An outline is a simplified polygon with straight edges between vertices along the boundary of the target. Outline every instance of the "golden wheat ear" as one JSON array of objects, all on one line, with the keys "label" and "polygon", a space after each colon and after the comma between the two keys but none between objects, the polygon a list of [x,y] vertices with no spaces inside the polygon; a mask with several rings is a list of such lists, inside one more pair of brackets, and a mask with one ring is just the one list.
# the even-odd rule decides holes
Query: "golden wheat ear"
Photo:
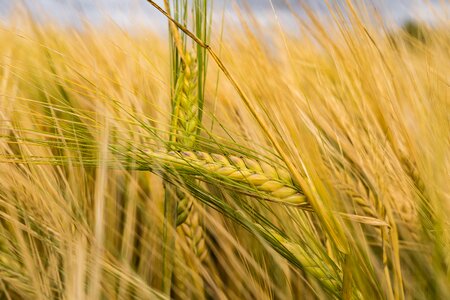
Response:
[{"label": "golden wheat ear", "polygon": [[239,185],[243,185],[251,189],[255,189],[259,196],[267,200],[283,204],[298,206],[308,206],[309,204],[306,197],[300,188],[295,185],[292,178],[286,170],[282,168],[276,168],[265,162],[249,158],[233,156],[229,156],[213,153],[186,151],[152,152],[148,151],[149,155],[160,159],[172,165],[177,169],[183,169],[198,177],[214,177],[220,180],[228,181]]}]

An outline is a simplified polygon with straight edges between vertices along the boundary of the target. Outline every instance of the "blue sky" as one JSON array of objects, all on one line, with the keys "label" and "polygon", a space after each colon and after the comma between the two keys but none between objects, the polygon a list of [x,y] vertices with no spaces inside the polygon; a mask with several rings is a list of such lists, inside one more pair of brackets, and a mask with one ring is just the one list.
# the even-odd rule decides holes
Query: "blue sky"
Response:
[{"label": "blue sky", "polygon": [[[100,24],[105,20],[112,20],[120,26],[127,27],[135,25],[162,26],[166,21],[144,0],[0,0],[0,18],[6,19],[10,13],[14,3],[25,3],[33,12],[36,17],[44,21],[49,18],[56,20],[62,24],[71,26],[79,23],[81,19],[87,20],[91,23]],[[438,8],[438,2],[445,5],[448,13],[449,3],[445,0],[364,0],[375,4],[386,18],[400,23],[410,18],[424,19],[432,22],[435,14],[433,9],[442,14],[442,7]],[[263,22],[269,22],[274,21],[274,14],[271,7],[270,0],[247,0],[255,15]],[[289,25],[289,14],[286,9],[285,0],[272,0],[279,18]],[[213,0],[217,12],[224,7],[224,2],[228,3],[226,12],[229,18],[233,18],[233,13],[230,5],[234,0]],[[308,0],[320,10],[323,0]],[[292,3],[299,2],[296,0],[287,0]],[[158,4],[162,4],[162,0],[157,0]],[[300,12],[300,7],[295,8]],[[236,0],[241,2],[246,0]]]}]

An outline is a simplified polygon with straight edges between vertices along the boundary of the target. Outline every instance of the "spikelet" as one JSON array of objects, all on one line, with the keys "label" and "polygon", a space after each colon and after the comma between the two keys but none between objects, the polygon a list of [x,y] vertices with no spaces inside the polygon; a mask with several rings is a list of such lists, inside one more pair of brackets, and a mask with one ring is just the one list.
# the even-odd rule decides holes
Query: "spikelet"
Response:
[{"label": "spikelet", "polygon": [[171,164],[175,167],[186,169],[197,173],[197,175],[201,176],[206,174],[218,178],[225,177],[229,180],[240,184],[244,184],[255,189],[259,192],[259,196],[271,201],[286,204],[298,206],[308,206],[307,200],[301,189],[294,185],[292,178],[286,170],[281,168],[276,168],[264,162],[249,158],[233,156],[227,156],[219,154],[213,154],[202,152],[184,151],[180,152],[174,151],[169,152],[155,152],[150,154],[155,156]]}]

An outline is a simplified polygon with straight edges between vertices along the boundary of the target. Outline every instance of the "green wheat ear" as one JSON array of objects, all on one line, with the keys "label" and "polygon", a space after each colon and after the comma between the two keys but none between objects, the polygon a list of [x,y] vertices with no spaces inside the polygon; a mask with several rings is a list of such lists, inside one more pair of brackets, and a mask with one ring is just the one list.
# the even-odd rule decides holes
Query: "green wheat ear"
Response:
[{"label": "green wheat ear", "polygon": [[190,149],[194,146],[199,122],[198,113],[199,115],[198,91],[197,61],[188,53],[185,54],[185,59],[182,63],[181,72],[176,85],[177,93],[175,99],[174,114],[176,131],[176,142],[180,144],[183,148]]}]

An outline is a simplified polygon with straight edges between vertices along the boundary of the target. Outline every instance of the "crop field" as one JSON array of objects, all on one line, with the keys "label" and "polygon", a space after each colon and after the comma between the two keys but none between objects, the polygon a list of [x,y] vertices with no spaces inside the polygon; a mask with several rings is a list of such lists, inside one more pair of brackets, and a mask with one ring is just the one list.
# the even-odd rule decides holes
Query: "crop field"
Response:
[{"label": "crop field", "polygon": [[376,9],[359,1],[322,1],[327,11],[319,13],[305,2],[289,8],[294,29],[287,29],[283,21],[263,25],[251,7],[237,2],[232,10],[236,20],[231,21],[213,9],[213,1],[199,0],[146,1],[145,6],[165,20],[165,27],[124,29],[113,22],[99,26],[86,22],[76,28],[48,20],[36,20],[29,11],[19,10],[0,26],[0,299],[383,299],[450,299],[450,29],[448,5],[434,6],[434,21],[390,22],[378,14]]}]

